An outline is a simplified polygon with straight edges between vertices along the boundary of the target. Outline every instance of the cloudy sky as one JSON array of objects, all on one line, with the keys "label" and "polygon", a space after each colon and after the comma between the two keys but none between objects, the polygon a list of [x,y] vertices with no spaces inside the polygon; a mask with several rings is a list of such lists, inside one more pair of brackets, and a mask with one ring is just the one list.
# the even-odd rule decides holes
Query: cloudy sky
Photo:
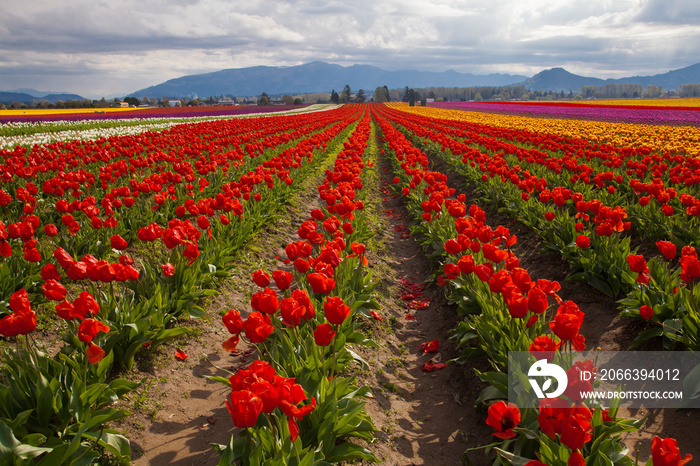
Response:
[{"label": "cloudy sky", "polygon": [[33,88],[44,91],[69,91],[91,98],[124,94],[180,76],[256,65],[287,66],[319,60],[342,65],[368,64],[389,70],[412,69],[443,71],[450,69],[478,74],[497,72],[530,75],[559,65],[576,74],[606,78],[656,74],[700,62],[700,1],[691,0],[291,0],[2,0],[0,7],[0,90]]}]

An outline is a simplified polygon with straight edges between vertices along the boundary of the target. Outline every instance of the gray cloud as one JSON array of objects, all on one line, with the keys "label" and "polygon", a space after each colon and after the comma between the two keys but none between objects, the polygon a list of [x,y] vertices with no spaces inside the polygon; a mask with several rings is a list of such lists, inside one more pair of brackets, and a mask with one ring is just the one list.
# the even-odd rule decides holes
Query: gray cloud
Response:
[{"label": "gray cloud", "polygon": [[257,65],[292,65],[318,60],[347,65],[358,63],[369,64],[388,69],[431,69],[478,73],[505,72],[531,75],[549,67],[562,66],[575,73],[606,78],[662,72],[700,62],[695,46],[700,38],[700,4],[695,0],[584,0],[531,0],[527,3],[514,0],[493,0],[487,4],[478,0],[336,0],[331,2],[320,0],[124,0],[116,3],[90,0],[5,0],[0,8],[0,74],[3,88],[34,86],[44,89],[59,88],[90,96],[125,93],[183,75]]}]

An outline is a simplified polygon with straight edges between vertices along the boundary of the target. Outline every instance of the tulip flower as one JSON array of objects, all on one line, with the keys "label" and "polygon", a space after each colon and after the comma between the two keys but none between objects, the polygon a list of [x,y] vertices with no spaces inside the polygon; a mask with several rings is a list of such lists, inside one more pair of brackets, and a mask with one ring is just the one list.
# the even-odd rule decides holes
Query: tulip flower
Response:
[{"label": "tulip flower", "polygon": [[513,402],[507,404],[503,401],[498,401],[490,406],[488,410],[488,415],[486,424],[497,430],[492,435],[503,440],[509,439],[516,436],[513,430],[520,422],[521,418],[520,411]]},{"label": "tulip flower", "polygon": [[324,311],[326,319],[332,324],[339,325],[343,323],[350,315],[351,311],[350,307],[339,297],[327,297],[324,303]]}]

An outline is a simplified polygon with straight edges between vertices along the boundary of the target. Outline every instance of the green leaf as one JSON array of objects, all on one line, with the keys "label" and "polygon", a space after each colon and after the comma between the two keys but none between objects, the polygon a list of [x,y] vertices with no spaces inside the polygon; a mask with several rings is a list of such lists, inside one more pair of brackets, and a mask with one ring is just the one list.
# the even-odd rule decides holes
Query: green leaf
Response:
[{"label": "green leaf", "polygon": [[129,440],[125,437],[121,435],[113,433],[103,432],[102,431],[101,436],[99,432],[86,432],[84,437],[98,443],[113,454],[118,458],[123,460],[130,461],[131,452]]},{"label": "green leaf", "polygon": [[335,445],[326,461],[331,463],[335,463],[343,461],[366,460],[366,461],[375,462],[379,461],[373,453],[364,447],[347,442],[336,446]]},{"label": "green leaf", "polygon": [[487,401],[498,399],[507,399],[508,397],[507,393],[504,393],[499,389],[493,386],[489,385],[482,391],[477,399],[474,404],[475,407],[479,407]]},{"label": "green leaf", "polygon": [[663,334],[663,329],[658,327],[654,328],[648,329],[640,333],[633,341],[630,345],[629,350],[633,349],[641,345],[651,339],[661,337]]},{"label": "green leaf", "polygon": [[206,376],[204,377],[215,382],[218,382],[223,384],[227,386],[230,386],[230,382],[227,378],[220,376]]}]

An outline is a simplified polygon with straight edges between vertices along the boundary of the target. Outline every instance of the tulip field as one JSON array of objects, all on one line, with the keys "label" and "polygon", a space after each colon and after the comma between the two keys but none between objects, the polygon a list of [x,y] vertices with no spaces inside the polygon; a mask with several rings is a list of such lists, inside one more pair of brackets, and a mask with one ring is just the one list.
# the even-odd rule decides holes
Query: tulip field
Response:
[{"label": "tulip field", "polygon": [[[426,336],[425,322],[443,318],[452,327],[409,351],[420,355],[440,353],[407,371],[418,379],[461,373],[479,391],[466,403],[457,396],[444,406],[456,417],[442,428],[464,431],[457,419],[476,419],[448,464],[571,465],[683,465],[698,451],[692,435],[669,435],[645,414],[622,409],[618,405],[587,407],[571,392],[540,402],[538,409],[519,409],[508,401],[508,352],[519,351],[558,357],[586,349],[700,351],[700,101],[680,98],[673,106],[659,101],[593,103],[447,102],[419,108],[400,103],[300,107],[129,111],[91,115],[0,115],[0,465],[141,464],[131,445],[144,435],[121,428],[131,414],[125,405],[145,384],[133,375],[144,358],[167,356],[178,372],[193,363],[186,346],[196,338],[192,322],[215,331],[219,351],[243,364],[216,366],[216,373],[199,379],[202,387],[219,386],[227,393],[210,408],[226,409],[227,442],[210,442],[215,460],[198,464],[309,465],[341,463],[434,464],[419,440],[410,448],[398,448],[415,427],[403,425],[403,437],[391,432],[379,395],[396,398],[401,383],[378,382],[377,354],[387,350],[386,334],[398,323]],[[405,308],[389,306],[381,273],[394,251],[412,247],[421,258],[425,284],[410,280],[408,272],[393,284]],[[293,224],[280,251],[264,250],[265,264],[244,275],[238,265],[260,237],[272,233],[286,216]],[[609,303],[606,320],[624,327],[624,348],[605,347],[610,340],[586,333],[595,325],[588,308],[594,300]],[[211,300],[241,282],[250,290],[243,306],[221,310],[212,319]],[[687,409],[700,398],[700,372],[685,381]],[[699,417],[689,408],[684,427],[693,433]],[[540,261],[552,261],[557,274],[542,276]],[[379,245],[389,229],[397,244]],[[531,243],[546,252],[534,261]],[[394,200],[404,214],[385,207]],[[574,296],[570,283],[584,291]]]}]

